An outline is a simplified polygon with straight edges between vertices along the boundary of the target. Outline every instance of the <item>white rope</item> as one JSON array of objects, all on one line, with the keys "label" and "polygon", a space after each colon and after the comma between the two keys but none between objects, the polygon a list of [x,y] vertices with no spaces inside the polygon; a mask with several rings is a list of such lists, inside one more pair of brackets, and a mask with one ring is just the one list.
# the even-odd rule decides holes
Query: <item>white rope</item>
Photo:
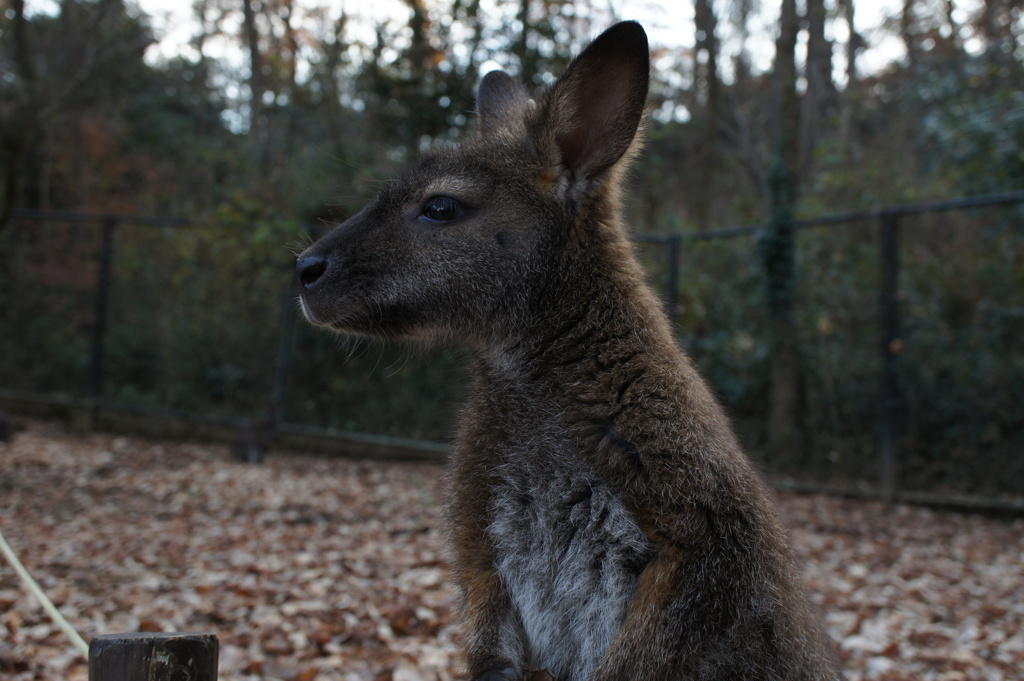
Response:
[{"label": "white rope", "polygon": [[69,624],[31,576],[19,560],[0,531],[0,549],[17,574],[21,578],[28,589],[39,601],[55,623],[71,640],[76,649],[87,659],[89,649],[86,643],[73,627]]}]

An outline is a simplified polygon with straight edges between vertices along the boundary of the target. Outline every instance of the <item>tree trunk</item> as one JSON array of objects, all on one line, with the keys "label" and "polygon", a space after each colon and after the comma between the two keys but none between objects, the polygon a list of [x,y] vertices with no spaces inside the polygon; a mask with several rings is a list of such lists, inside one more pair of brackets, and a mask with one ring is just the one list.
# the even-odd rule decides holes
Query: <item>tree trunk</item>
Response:
[{"label": "tree trunk", "polygon": [[409,26],[412,32],[411,43],[408,53],[414,73],[420,74],[433,69],[432,52],[428,37],[430,26],[429,18],[423,0],[406,0],[412,14],[409,21]]},{"label": "tree trunk", "polygon": [[802,414],[800,394],[801,378],[797,332],[793,313],[796,275],[794,225],[798,191],[800,104],[797,92],[796,47],[799,24],[795,0],[782,0],[780,31],[775,62],[775,75],[779,90],[779,110],[776,147],[770,175],[771,218],[760,246],[766,284],[766,300],[771,322],[771,400],[768,428],[769,454],[778,464],[787,465],[799,462],[803,456],[799,426]]},{"label": "tree trunk", "polygon": [[747,44],[750,35],[749,28],[749,18],[752,11],[752,0],[737,0],[734,18],[736,33],[739,39],[740,47],[734,58],[734,78],[735,88],[739,91],[744,91],[750,78],[750,57]]},{"label": "tree trunk", "polygon": [[244,28],[249,51],[250,67],[249,85],[250,89],[250,124],[249,133],[251,137],[258,139],[262,138],[263,100],[264,89],[263,85],[262,62],[259,46],[259,36],[256,24],[253,0],[243,0]]},{"label": "tree trunk", "polygon": [[840,128],[840,149],[843,160],[847,162],[851,161],[854,156],[853,126],[858,117],[859,88],[856,62],[858,54],[864,43],[863,38],[856,32],[854,17],[854,0],[840,0],[845,16],[849,35],[846,47],[846,85],[841,99]]},{"label": "tree trunk", "polygon": [[298,76],[298,40],[293,22],[295,7],[294,0],[283,0],[279,7],[279,15],[283,24],[283,40],[286,52],[288,98],[289,104],[285,112],[286,116],[286,128],[282,142],[283,148],[288,149],[292,148],[298,131],[298,111],[309,108],[305,98],[305,90],[299,87]]},{"label": "tree trunk", "polygon": [[816,144],[821,134],[823,123],[834,100],[835,90],[832,78],[832,45],[825,35],[825,25],[826,13],[824,0],[807,0],[807,15],[808,38],[805,74],[807,86],[803,101],[800,138],[801,146],[800,171],[802,180],[806,180],[811,172]]},{"label": "tree trunk", "polygon": [[908,66],[913,70],[917,68],[919,60],[919,49],[915,11],[914,4],[914,0],[904,0],[899,22],[900,36],[903,41],[907,56]]},{"label": "tree trunk", "polygon": [[[8,241],[7,230],[20,186],[21,166],[26,146],[26,140],[32,137],[32,132],[24,126],[32,126],[32,118],[29,114],[35,94],[35,71],[29,39],[24,0],[12,0],[12,26],[14,50],[14,60],[21,84],[15,91],[13,106],[8,107],[9,114],[1,121],[3,125],[0,134],[0,150],[2,154],[2,185],[0,189],[0,254],[4,253],[4,247]],[[0,270],[7,271],[6,260],[0,260]]]},{"label": "tree trunk", "polygon": [[12,272],[14,231],[12,227],[12,215],[20,191],[25,159],[42,126],[39,116],[33,114],[37,109],[38,99],[35,67],[29,33],[29,23],[26,17],[24,0],[12,0],[11,7],[15,66],[20,78],[20,88],[14,90],[13,105],[8,107],[0,123],[0,221],[0,333],[10,333],[11,309]]},{"label": "tree trunk", "polygon": [[534,79],[536,75],[537,64],[528,42],[530,0],[521,0],[517,16],[520,23],[520,30],[513,48],[513,52],[518,58],[520,65],[520,80],[531,90],[535,84]]},{"label": "tree trunk", "polygon": [[718,47],[716,36],[717,20],[710,0],[697,0],[695,11],[695,21],[697,36],[694,67],[696,96],[696,127],[699,133],[694,137],[697,147],[695,157],[697,174],[693,199],[695,221],[699,231],[710,230],[711,207],[714,201],[717,154],[716,143],[718,124],[719,82],[717,65]]},{"label": "tree trunk", "polygon": [[482,41],[484,25],[483,19],[479,16],[480,4],[480,0],[471,0],[466,7],[466,22],[470,23],[473,27],[473,38],[470,44],[469,53],[469,59],[466,71],[467,74],[475,75],[477,68],[477,52]]},{"label": "tree trunk", "polygon": [[955,17],[956,5],[953,0],[946,0],[945,5],[945,18],[950,30],[950,42],[958,51],[962,50],[961,27]]},{"label": "tree trunk", "polygon": [[343,55],[346,45],[344,35],[345,28],[347,21],[347,16],[343,9],[333,24],[332,36],[330,42],[325,45],[326,61],[325,72],[322,76],[324,80],[323,86],[326,96],[325,108],[326,112],[326,123],[332,144],[340,144],[342,140],[341,105],[341,95],[342,89],[339,82],[343,60]]}]

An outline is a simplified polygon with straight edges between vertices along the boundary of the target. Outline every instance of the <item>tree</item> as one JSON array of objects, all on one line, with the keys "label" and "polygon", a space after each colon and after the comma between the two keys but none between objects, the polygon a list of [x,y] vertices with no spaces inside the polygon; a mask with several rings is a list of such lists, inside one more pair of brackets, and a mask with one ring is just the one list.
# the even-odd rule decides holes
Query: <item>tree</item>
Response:
[{"label": "tree", "polygon": [[761,257],[765,273],[766,299],[771,325],[771,389],[768,431],[770,452],[773,457],[789,462],[801,459],[802,449],[799,428],[801,408],[801,376],[797,331],[793,313],[796,275],[794,226],[799,184],[799,154],[800,104],[797,87],[796,48],[799,26],[795,0],[782,0],[779,37],[777,41],[774,74],[779,93],[778,116],[775,147],[769,171],[771,206],[770,220],[761,239]]},{"label": "tree", "polygon": [[263,80],[263,62],[260,47],[259,33],[256,23],[256,12],[253,6],[254,0],[243,0],[243,10],[245,39],[249,55],[249,84],[250,96],[249,105],[250,109],[249,128],[249,135],[258,141],[261,137],[262,123],[263,95],[264,91]]},{"label": "tree", "polygon": [[13,67],[16,80],[13,85],[5,84],[0,102],[0,129],[0,149],[3,153],[3,183],[0,187],[0,248],[4,242],[4,230],[10,219],[22,176],[21,167],[27,147],[33,142],[42,121],[38,114],[42,106],[29,33],[29,22],[25,14],[24,0],[12,0],[12,12],[4,14],[10,17],[9,27],[4,27],[3,33],[12,35],[13,52],[6,59]]},{"label": "tree", "polygon": [[852,126],[857,117],[858,95],[859,91],[857,63],[858,54],[865,44],[863,39],[856,30],[854,16],[854,0],[838,0],[843,12],[848,34],[845,53],[846,59],[846,82],[841,101],[839,145],[844,162],[848,162],[852,154]]},{"label": "tree", "polygon": [[122,0],[98,0],[94,2],[63,1],[58,16],[26,15],[24,0],[11,0],[10,11],[0,12],[0,34],[13,37],[0,43],[0,62],[6,72],[0,79],[0,323],[11,306],[6,298],[11,289],[7,280],[11,273],[10,259],[13,255],[11,217],[15,206],[37,207],[48,200],[48,172],[41,151],[45,140],[57,121],[77,108],[82,98],[91,97],[91,88],[100,76],[117,79],[141,62],[142,52],[153,39],[141,22],[127,13]]},{"label": "tree", "polygon": [[825,36],[826,12],[824,0],[806,0],[807,50],[805,69],[806,90],[803,98],[800,123],[801,127],[800,141],[801,145],[800,170],[801,178],[806,180],[811,171],[815,146],[822,133],[823,122],[831,109],[835,96],[835,90],[832,78],[832,44]]},{"label": "tree", "polygon": [[518,75],[521,81],[531,90],[545,82],[544,77],[562,72],[570,60],[574,50],[580,48],[579,41],[587,34],[587,29],[576,18],[588,15],[587,3],[568,0],[519,0],[515,20],[514,37],[509,46],[510,50],[517,58],[520,70]]},{"label": "tree", "polygon": [[[414,149],[434,139],[452,137],[465,127],[468,119],[465,113],[473,100],[479,74],[475,72],[487,42],[479,0],[452,0],[448,11],[431,11],[422,0],[406,0],[409,8],[408,26],[397,28],[383,22],[377,26],[375,44],[360,67],[356,82],[360,97],[366,104],[366,116],[371,126],[389,146]],[[468,42],[459,44],[459,35],[469,35]],[[406,43],[400,35],[404,33],[410,37]]]},{"label": "tree", "polygon": [[697,0],[695,8],[696,43],[695,47],[694,82],[695,99],[694,126],[697,130],[694,136],[696,151],[694,161],[699,170],[692,199],[694,207],[694,218],[699,231],[710,229],[710,216],[715,197],[715,183],[719,156],[717,140],[720,116],[720,84],[718,64],[719,46],[717,35],[717,18],[710,0]]},{"label": "tree", "polygon": [[101,74],[125,69],[124,58],[129,62],[139,58],[153,38],[141,23],[127,14],[122,0],[98,0],[94,2],[76,2],[68,0],[60,4],[60,14],[55,17],[40,15],[26,17],[24,0],[12,0],[11,13],[0,14],[0,26],[5,34],[12,33],[11,47],[0,47],[0,59],[9,66],[9,75],[0,84],[0,139],[2,183],[0,190],[0,240],[25,185],[26,167],[43,134],[58,116],[67,111],[76,97]]},{"label": "tree", "polygon": [[908,65],[912,70],[917,68],[920,58],[920,39],[917,29],[917,13],[915,5],[916,0],[903,0],[902,10],[899,19],[899,31],[906,53]]}]

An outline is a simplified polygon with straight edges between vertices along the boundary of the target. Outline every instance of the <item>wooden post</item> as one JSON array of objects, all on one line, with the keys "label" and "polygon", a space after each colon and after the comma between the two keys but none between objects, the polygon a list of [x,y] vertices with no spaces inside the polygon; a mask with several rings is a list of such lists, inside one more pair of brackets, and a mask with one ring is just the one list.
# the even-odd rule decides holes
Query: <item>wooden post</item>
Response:
[{"label": "wooden post", "polygon": [[897,486],[897,472],[900,450],[901,416],[901,402],[896,359],[904,347],[900,337],[899,298],[899,214],[894,210],[886,210],[880,214],[881,306],[882,337],[880,346],[882,366],[880,444],[879,450],[880,478],[879,482],[883,499],[891,503],[895,498]]},{"label": "wooden post", "polygon": [[89,647],[89,681],[217,681],[219,640],[212,634],[182,633],[126,633],[92,637]]}]

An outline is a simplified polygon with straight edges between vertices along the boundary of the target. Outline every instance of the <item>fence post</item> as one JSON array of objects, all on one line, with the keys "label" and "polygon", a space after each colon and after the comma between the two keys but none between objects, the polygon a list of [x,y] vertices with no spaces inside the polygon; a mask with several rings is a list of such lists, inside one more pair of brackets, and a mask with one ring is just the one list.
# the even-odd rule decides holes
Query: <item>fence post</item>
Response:
[{"label": "fence post", "polygon": [[112,263],[113,237],[117,222],[112,216],[103,219],[96,296],[88,390],[89,398],[99,398],[103,391],[104,367],[104,347]]},{"label": "fence post", "polygon": [[286,399],[287,387],[292,355],[292,339],[295,321],[296,293],[290,276],[285,292],[282,309],[282,318],[274,369],[274,378],[272,390],[272,400],[280,404]]},{"label": "fence post", "polygon": [[679,260],[681,239],[679,235],[672,234],[667,240],[666,244],[668,260],[668,271],[667,292],[665,301],[666,309],[670,322],[674,322],[678,300],[679,270]]},{"label": "fence post", "polygon": [[92,637],[89,647],[88,676],[89,681],[217,681],[219,641],[214,634],[181,633],[127,633]]},{"label": "fence post", "polygon": [[899,212],[887,208],[880,213],[881,306],[881,357],[882,361],[879,463],[880,487],[883,498],[888,501],[894,500],[896,489],[896,473],[899,456],[900,416],[901,406],[897,370],[897,357],[903,349],[899,325],[899,249],[900,245],[899,222]]}]

